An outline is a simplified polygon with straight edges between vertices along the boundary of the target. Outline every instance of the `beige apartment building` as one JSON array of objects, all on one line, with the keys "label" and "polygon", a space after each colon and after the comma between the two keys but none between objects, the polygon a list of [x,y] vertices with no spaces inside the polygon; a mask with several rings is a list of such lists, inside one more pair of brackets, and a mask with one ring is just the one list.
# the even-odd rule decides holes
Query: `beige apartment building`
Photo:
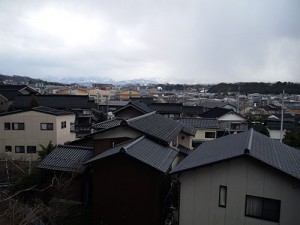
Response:
[{"label": "beige apartment building", "polygon": [[123,90],[121,91],[116,93],[116,98],[117,100],[126,101],[130,99],[131,98],[139,98],[140,96],[140,91],[136,90]]},{"label": "beige apartment building", "polygon": [[55,145],[64,143],[75,140],[75,132],[72,131],[72,125],[75,121],[75,117],[72,113],[60,110],[41,106],[25,111],[16,111],[0,114],[0,158],[7,158],[15,160],[38,160],[38,154],[36,153],[42,149],[40,145],[47,146],[50,141]]}]

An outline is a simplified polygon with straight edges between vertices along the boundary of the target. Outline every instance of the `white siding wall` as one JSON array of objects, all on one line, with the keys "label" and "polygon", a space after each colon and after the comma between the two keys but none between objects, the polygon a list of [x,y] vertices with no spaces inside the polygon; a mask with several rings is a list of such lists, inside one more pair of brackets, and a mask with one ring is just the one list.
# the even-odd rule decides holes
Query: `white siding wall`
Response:
[{"label": "white siding wall", "polygon": [[[251,159],[240,158],[204,167],[196,170],[184,173],[180,175],[181,186],[180,207],[180,225],[194,225],[198,224],[213,225],[273,225],[277,224],[284,225],[300,225],[300,181],[292,178]],[[281,206],[280,223],[277,223],[245,216],[245,202],[247,194],[262,197],[281,200]],[[227,186],[227,204],[226,208],[219,207],[219,185]]]}]

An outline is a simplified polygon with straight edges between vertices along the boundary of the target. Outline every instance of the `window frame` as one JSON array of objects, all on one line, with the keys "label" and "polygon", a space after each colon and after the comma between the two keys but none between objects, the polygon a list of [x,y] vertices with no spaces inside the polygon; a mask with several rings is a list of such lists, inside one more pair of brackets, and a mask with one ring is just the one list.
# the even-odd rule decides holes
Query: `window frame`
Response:
[{"label": "window frame", "polygon": [[12,152],[12,146],[10,145],[6,145],[5,148],[5,152]]},{"label": "window frame", "polygon": [[[251,195],[246,195],[245,208],[245,216],[259,219],[266,220],[266,221],[279,222],[280,220],[281,204],[281,200],[268,198],[255,196]],[[256,200],[259,200],[261,205],[261,212],[258,213],[261,215],[252,215],[255,213],[248,212],[248,204],[249,198],[256,198]],[[273,216],[272,214],[273,218],[270,218],[271,216],[267,214],[268,210],[269,212],[270,210],[277,211],[277,213],[274,217],[274,213]],[[266,208],[266,204],[270,206],[270,204],[273,204],[272,208],[270,208]]]},{"label": "window frame", "polygon": [[[219,187],[219,207],[221,207],[226,208],[227,202],[227,186],[221,185]],[[221,197],[222,193],[222,190],[224,190],[224,198],[225,198],[224,200],[222,195]]]},{"label": "window frame", "polygon": [[62,121],[61,124],[61,129],[67,128],[66,127],[66,121]]},{"label": "window frame", "polygon": [[[36,146],[28,146],[26,148],[26,152],[30,154],[34,154],[34,153],[37,153],[37,149]],[[31,148],[35,150],[33,152],[31,152],[32,150],[30,150]],[[30,150],[30,151],[29,150]]]},{"label": "window frame", "polygon": [[[40,130],[45,131],[54,130],[54,124],[52,123],[40,123]],[[46,125],[46,127],[44,130],[43,125]],[[47,126],[52,125],[52,128],[51,126],[49,127]]]},{"label": "window frame", "polygon": [[233,130],[240,130],[241,126],[241,124],[239,123],[231,123],[230,127],[232,131]]},{"label": "window frame", "polygon": [[4,122],[4,130],[11,130],[11,123],[9,122]]},{"label": "window frame", "polygon": [[[12,122],[11,127],[12,130],[25,130],[25,123],[21,122]],[[16,124],[16,128],[15,126]]]},{"label": "window frame", "polygon": [[[210,139],[212,138],[215,139],[216,137],[216,132],[212,131],[206,131],[204,135],[206,139],[207,138],[211,138]],[[213,137],[207,137],[207,134],[213,134]]]},{"label": "window frame", "polygon": [[[19,153],[25,153],[25,146],[15,146],[15,153],[21,154]],[[17,148],[20,148],[22,150],[19,152],[17,152]]]}]

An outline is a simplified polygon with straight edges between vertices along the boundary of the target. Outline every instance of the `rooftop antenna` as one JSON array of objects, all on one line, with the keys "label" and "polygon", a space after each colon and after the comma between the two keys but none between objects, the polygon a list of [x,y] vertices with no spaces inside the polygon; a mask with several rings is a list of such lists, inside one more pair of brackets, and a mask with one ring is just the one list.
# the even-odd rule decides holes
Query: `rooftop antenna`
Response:
[{"label": "rooftop antenna", "polygon": [[281,109],[281,119],[280,134],[280,141],[282,144],[283,134],[283,121],[284,107],[284,93],[285,95],[284,89],[282,94]]}]

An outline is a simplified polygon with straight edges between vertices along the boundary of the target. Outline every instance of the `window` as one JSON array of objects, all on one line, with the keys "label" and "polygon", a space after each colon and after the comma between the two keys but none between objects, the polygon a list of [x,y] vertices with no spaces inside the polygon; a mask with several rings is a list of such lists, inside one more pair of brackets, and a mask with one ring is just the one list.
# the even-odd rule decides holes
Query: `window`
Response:
[{"label": "window", "polygon": [[27,153],[36,153],[36,146],[27,146]]},{"label": "window", "polygon": [[215,132],[205,132],[205,138],[215,138]]},{"label": "window", "polygon": [[11,124],[7,122],[5,122],[4,125],[4,129],[7,130],[11,130]]},{"label": "window", "polygon": [[66,121],[62,121],[61,124],[61,128],[63,128],[61,129],[66,128]]},{"label": "window", "polygon": [[220,186],[219,189],[219,206],[222,207],[226,207],[227,195],[227,186]]},{"label": "window", "polygon": [[279,222],[280,216],[280,209],[281,201],[272,199],[259,197],[247,195],[246,197],[246,201],[245,214],[246,216],[258,218],[275,222]]},{"label": "window", "polygon": [[83,110],[83,114],[86,115],[92,114],[91,113],[91,111],[89,110]]},{"label": "window", "polygon": [[41,130],[53,130],[53,123],[41,123],[40,126]]},{"label": "window", "polygon": [[12,146],[5,146],[5,152],[12,152]]},{"label": "window", "polygon": [[12,123],[12,130],[24,130],[25,128],[25,127],[24,123]]},{"label": "window", "polygon": [[25,147],[23,146],[15,146],[15,153],[25,153]]},{"label": "window", "polygon": [[231,130],[240,130],[240,124],[238,123],[232,123],[231,126]]}]

